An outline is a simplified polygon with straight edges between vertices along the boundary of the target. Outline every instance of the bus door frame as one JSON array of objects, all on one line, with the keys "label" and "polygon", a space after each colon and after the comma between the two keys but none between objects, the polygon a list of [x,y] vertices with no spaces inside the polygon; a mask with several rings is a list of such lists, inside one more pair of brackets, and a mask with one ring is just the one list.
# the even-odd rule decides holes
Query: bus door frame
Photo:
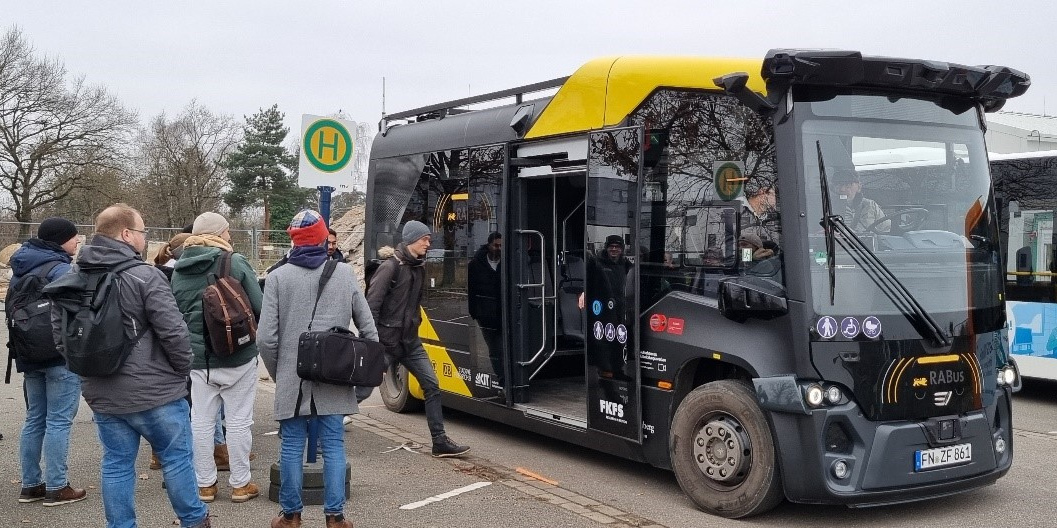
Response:
[{"label": "bus door frame", "polygon": [[[644,131],[642,127],[626,127],[589,133],[585,201],[585,254],[589,259],[585,274],[585,353],[588,399],[588,428],[613,435],[642,444],[641,375],[639,365],[639,294],[638,233],[640,224],[643,181],[643,143]],[[600,291],[614,273],[604,270],[597,261],[605,250],[606,236],[619,233],[624,237],[626,258],[630,246],[633,257],[622,291],[613,293],[616,284],[610,281],[605,291]],[[606,159],[606,153],[615,154]]]}]

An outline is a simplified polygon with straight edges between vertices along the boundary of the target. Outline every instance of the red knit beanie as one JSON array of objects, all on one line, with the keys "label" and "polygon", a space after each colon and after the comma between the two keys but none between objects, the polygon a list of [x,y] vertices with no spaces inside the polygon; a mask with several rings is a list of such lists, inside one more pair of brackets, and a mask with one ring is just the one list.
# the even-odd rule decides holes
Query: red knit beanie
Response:
[{"label": "red knit beanie", "polygon": [[295,246],[319,246],[327,239],[329,234],[328,227],[319,213],[313,210],[307,209],[298,213],[292,220],[287,228],[287,232]]}]

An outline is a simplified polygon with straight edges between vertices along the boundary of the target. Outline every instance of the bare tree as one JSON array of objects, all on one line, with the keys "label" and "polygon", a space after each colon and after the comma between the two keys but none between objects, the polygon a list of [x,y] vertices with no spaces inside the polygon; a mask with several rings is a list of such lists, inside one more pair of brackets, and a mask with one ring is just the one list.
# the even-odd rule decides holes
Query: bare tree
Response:
[{"label": "bare tree", "polygon": [[174,226],[185,225],[200,213],[220,208],[227,174],[221,162],[239,141],[240,127],[230,116],[217,115],[193,101],[174,119],[169,119],[163,112],[153,119],[142,139],[139,166],[143,172],[142,183],[149,205],[146,214],[153,223]]},{"label": "bare tree", "polygon": [[67,83],[65,67],[60,61],[36,57],[33,48],[18,29],[14,27],[0,38],[0,185],[11,198],[10,208],[18,222],[31,222],[36,210],[61,200],[73,191],[84,186],[86,176],[99,171],[118,167],[122,150],[138,120],[135,114],[127,110],[103,87],[86,85],[82,77]]}]

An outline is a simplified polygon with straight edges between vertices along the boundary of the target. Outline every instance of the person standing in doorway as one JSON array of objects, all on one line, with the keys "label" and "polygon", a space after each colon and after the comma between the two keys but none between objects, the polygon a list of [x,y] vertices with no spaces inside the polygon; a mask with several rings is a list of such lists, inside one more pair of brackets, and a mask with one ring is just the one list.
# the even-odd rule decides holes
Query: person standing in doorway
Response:
[{"label": "person standing in doorway", "polygon": [[468,306],[470,315],[478,324],[485,342],[495,377],[496,384],[503,386],[501,325],[502,319],[501,286],[501,275],[500,264],[502,249],[502,235],[498,232],[492,232],[487,239],[487,243],[479,248],[468,266]]}]

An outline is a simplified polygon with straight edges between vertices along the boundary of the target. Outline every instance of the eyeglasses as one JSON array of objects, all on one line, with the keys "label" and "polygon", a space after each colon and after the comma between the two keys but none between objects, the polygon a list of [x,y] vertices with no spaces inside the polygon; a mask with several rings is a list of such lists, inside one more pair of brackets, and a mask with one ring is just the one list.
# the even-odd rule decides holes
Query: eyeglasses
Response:
[{"label": "eyeglasses", "polygon": [[131,228],[127,228],[128,230],[141,233],[145,236],[149,233],[149,229],[145,228],[142,230]]}]

